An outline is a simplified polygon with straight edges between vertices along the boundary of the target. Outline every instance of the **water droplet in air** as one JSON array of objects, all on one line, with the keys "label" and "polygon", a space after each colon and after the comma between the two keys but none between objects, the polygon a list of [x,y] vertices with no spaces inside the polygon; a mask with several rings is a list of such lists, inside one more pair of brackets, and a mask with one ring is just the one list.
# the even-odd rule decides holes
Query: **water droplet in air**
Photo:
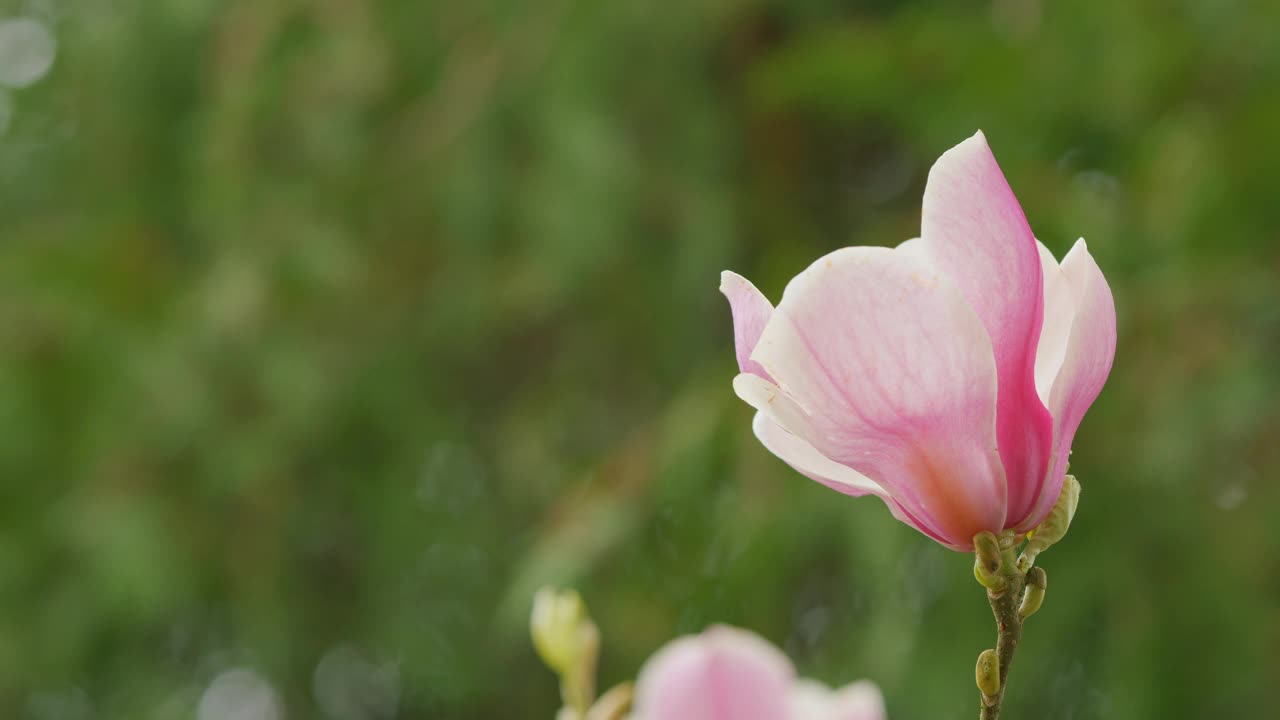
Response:
[{"label": "water droplet in air", "polygon": [[1248,493],[1247,488],[1241,484],[1232,484],[1222,489],[1217,495],[1215,499],[1217,506],[1223,510],[1229,511],[1234,509],[1240,505],[1247,497]]},{"label": "water droplet in air", "polygon": [[197,712],[197,720],[282,720],[284,716],[283,707],[274,688],[258,674],[248,669],[238,668],[223,672],[214,678],[201,697]]},{"label": "water droplet in air", "polygon": [[27,697],[25,717],[34,720],[91,720],[95,714],[92,704],[84,690],[79,688],[72,688],[63,690],[36,692]]},{"label": "water droplet in air", "polygon": [[326,653],[317,666],[313,678],[313,690],[317,704],[326,716],[334,720],[384,720],[395,716],[399,698],[399,671],[395,664],[378,665],[351,646],[339,646]]},{"label": "water droplet in air", "polygon": [[56,52],[56,43],[53,35],[41,21],[30,18],[18,18],[0,21],[0,84],[15,88],[28,87],[45,76],[52,66]]},{"label": "water droplet in air", "polygon": [[1099,170],[1089,169],[1076,173],[1072,182],[1080,189],[1100,197],[1108,198],[1116,195],[1119,190],[1119,182],[1114,176]]}]

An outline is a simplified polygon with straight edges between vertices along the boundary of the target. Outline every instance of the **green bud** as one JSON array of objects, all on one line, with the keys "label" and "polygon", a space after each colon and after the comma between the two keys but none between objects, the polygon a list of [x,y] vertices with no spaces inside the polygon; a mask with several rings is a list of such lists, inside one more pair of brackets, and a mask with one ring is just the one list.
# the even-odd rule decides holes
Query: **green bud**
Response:
[{"label": "green bud", "polygon": [[586,609],[580,595],[574,590],[559,591],[550,587],[544,587],[535,593],[530,627],[533,644],[542,661],[556,672],[563,674],[570,668],[580,651],[579,629],[586,617]]},{"label": "green bud", "polygon": [[994,574],[999,572],[1002,566],[1001,551],[997,538],[990,531],[983,531],[974,536],[975,553],[984,566],[985,571],[989,574]]},{"label": "green bud", "polygon": [[981,558],[975,558],[974,571],[974,576],[978,583],[997,596],[1007,588],[1008,580],[1005,575],[997,574],[993,575],[988,573]]},{"label": "green bud", "polygon": [[1043,523],[1028,534],[1028,541],[1018,562],[1019,569],[1025,572],[1033,565],[1038,554],[1060,541],[1067,533],[1078,504],[1080,489],[1079,483],[1073,475],[1066,475],[1061,492],[1054,506]]},{"label": "green bud", "polygon": [[530,625],[533,644],[540,658],[560,676],[562,696],[567,707],[584,714],[594,698],[594,682],[600,642],[599,631],[587,615],[585,605],[577,592],[572,590],[559,591],[548,587],[540,589],[535,595]]},{"label": "green bud", "polygon": [[1043,602],[1047,587],[1047,575],[1042,567],[1033,567],[1027,574],[1027,582],[1019,609],[1019,615],[1024,619],[1029,617],[1039,609]]},{"label": "green bud", "polygon": [[976,683],[985,701],[991,700],[986,704],[991,704],[999,694],[1000,688],[999,661],[995,649],[986,649],[978,657],[975,670]]},{"label": "green bud", "polygon": [[990,531],[983,531],[974,536],[975,557],[974,574],[976,580],[990,591],[998,593],[1004,590],[1008,581],[1006,577],[1001,574],[1002,566],[1001,550],[997,538]]}]

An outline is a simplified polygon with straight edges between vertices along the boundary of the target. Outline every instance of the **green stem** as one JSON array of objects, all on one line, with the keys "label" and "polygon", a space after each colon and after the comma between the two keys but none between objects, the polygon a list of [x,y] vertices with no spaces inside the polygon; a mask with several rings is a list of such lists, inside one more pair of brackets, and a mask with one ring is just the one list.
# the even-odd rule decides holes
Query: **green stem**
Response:
[{"label": "green stem", "polygon": [[980,720],[996,720],[1000,717],[1008,676],[1014,653],[1021,638],[1023,621],[1019,609],[1026,581],[1025,575],[1018,570],[1012,547],[1002,547],[1003,559],[1001,573],[1007,580],[1007,586],[998,593],[988,592],[988,598],[997,624],[997,640],[996,649],[999,671],[999,689],[995,696],[982,698]]}]

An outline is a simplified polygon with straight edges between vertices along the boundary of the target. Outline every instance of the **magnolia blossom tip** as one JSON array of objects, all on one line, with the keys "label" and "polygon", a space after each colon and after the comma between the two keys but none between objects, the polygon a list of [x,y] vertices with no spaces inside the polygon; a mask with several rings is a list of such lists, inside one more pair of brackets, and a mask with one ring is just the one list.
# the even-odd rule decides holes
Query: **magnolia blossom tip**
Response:
[{"label": "magnolia blossom tip", "polygon": [[[1101,270],[1098,266],[1096,260],[1093,256],[1085,239],[1081,236],[1063,258],[1065,264],[1070,256],[1082,256],[1088,259],[1088,265],[1095,269],[1098,276],[1101,277]],[[1107,287],[1108,294],[1110,293],[1110,289],[1104,278],[1101,278],[1103,285]]]},{"label": "magnolia blossom tip", "polygon": [[736,287],[740,287],[744,285],[750,285],[749,281],[742,276],[730,270],[721,271],[719,291],[726,295]]},{"label": "magnolia blossom tip", "polygon": [[[984,133],[979,130],[971,136],[961,141],[941,154],[931,167],[929,173],[929,184],[936,183],[939,188],[955,190],[957,179],[954,175],[985,177],[999,172],[993,152]],[[926,188],[925,205],[929,205],[931,192]],[[950,210],[943,212],[944,217],[951,214]],[[999,179],[1003,183],[1003,175]]]},{"label": "magnolia blossom tip", "polygon": [[973,135],[965,139],[943,154],[945,156],[954,152],[960,151],[981,152],[991,153],[990,145],[983,131],[979,128]]}]

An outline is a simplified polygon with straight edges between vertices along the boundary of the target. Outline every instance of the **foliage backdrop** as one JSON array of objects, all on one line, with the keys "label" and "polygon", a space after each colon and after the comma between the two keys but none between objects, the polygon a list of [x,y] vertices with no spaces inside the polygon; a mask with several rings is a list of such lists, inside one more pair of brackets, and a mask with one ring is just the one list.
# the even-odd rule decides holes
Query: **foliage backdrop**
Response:
[{"label": "foliage backdrop", "polygon": [[1072,465],[1084,488],[1071,538],[1043,557],[1051,586],[1014,665],[1010,718],[1260,718],[1280,704],[1280,405],[1280,205],[1275,196],[1280,167],[1280,5],[1238,1],[792,2],[215,0],[0,0],[0,15],[39,15],[58,38],[56,66],[40,84],[4,93],[13,114],[0,144],[0,717],[188,719],[219,672],[246,667],[277,689],[290,718],[551,718],[556,686],[529,649],[525,625],[531,591],[545,581],[579,586],[605,632],[602,680],[626,679],[664,639],[720,621],[749,626],[788,649],[803,672],[834,683],[870,676],[883,686],[893,720],[973,717],[972,660],[993,641],[990,615],[966,557],[940,548],[892,519],[875,499],[852,500],[800,478],[753,441],[748,408],[733,396],[730,314],[716,289],[721,268],[742,271],[776,301],[787,279],[823,253],[848,244],[892,245],[917,233],[925,172],[937,154],[982,127],[1040,238],[1060,255],[1083,234],[1115,290],[1121,331],[1114,375],[1079,433]]}]

